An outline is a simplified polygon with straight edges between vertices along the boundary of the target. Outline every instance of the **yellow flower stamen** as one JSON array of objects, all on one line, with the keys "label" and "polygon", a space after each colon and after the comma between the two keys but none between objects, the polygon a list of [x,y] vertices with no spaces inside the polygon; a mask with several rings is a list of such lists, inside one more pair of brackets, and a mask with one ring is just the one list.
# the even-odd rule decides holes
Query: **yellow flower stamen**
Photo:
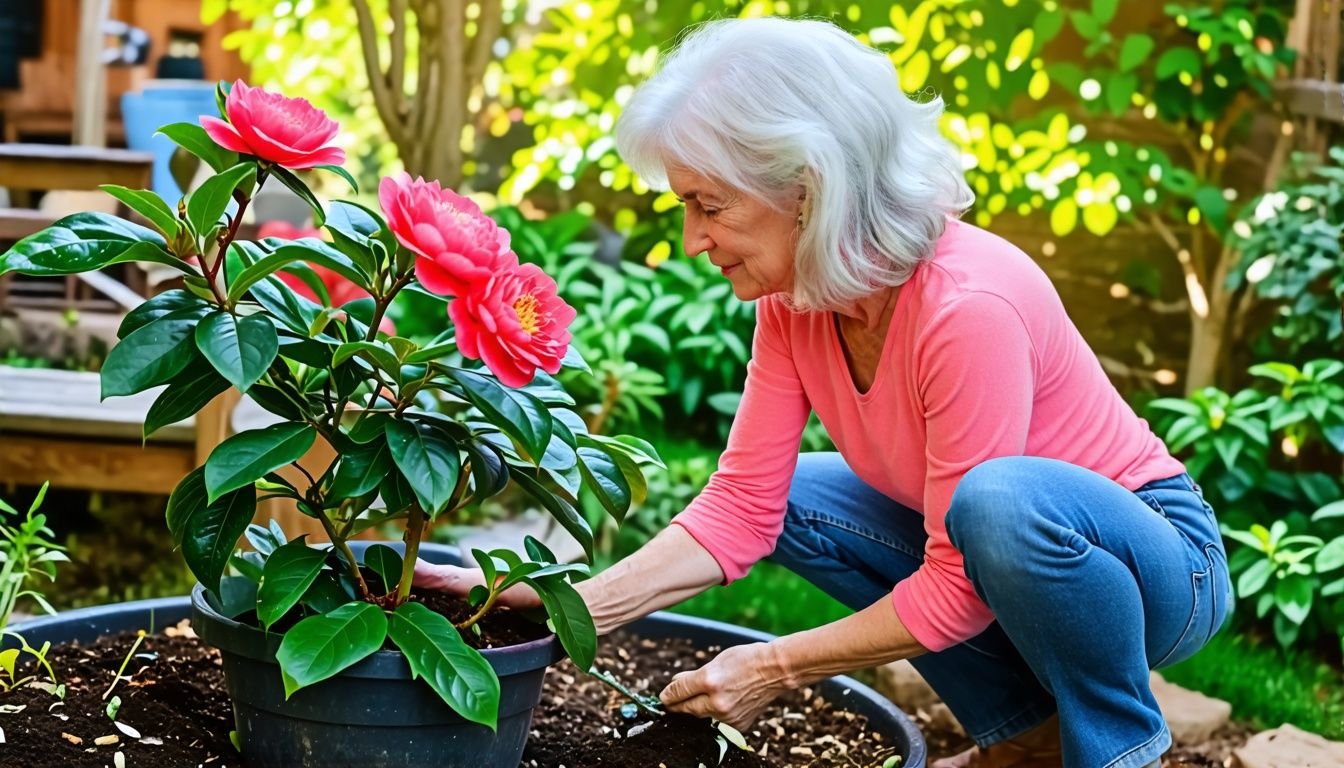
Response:
[{"label": "yellow flower stamen", "polygon": [[518,298],[513,304],[513,308],[524,331],[531,335],[535,334],[539,329],[540,321],[538,300],[530,292]]}]

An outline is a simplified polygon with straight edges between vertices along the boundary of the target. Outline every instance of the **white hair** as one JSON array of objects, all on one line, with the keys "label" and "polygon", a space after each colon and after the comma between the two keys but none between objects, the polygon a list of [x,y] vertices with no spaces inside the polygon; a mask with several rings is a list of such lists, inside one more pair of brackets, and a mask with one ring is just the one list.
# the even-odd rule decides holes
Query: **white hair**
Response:
[{"label": "white hair", "polygon": [[797,310],[831,309],[847,305],[878,288],[905,283],[921,260],[930,257],[949,217],[961,216],[974,201],[955,148],[938,131],[943,100],[914,101],[902,91],[891,60],[829,22],[772,18],[715,20],[697,26],[664,58],[657,73],[637,90],[615,129],[618,150],[625,162],[653,188],[666,189],[668,167],[680,167],[716,180],[784,211],[805,194],[804,214],[795,257],[795,284],[788,302]]}]

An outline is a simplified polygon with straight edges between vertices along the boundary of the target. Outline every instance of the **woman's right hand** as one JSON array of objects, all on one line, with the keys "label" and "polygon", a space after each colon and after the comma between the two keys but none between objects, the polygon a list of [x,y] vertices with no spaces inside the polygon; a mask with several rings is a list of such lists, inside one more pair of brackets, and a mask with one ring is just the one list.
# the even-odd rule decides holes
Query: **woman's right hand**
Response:
[{"label": "woman's right hand", "polygon": [[[413,579],[413,587],[439,591],[465,598],[473,587],[485,585],[484,573],[478,568],[467,568],[458,566],[433,564],[421,559],[417,559]],[[497,604],[516,609],[528,609],[541,607],[542,603],[535,591],[525,585],[520,584],[505,591],[498,600]]]}]

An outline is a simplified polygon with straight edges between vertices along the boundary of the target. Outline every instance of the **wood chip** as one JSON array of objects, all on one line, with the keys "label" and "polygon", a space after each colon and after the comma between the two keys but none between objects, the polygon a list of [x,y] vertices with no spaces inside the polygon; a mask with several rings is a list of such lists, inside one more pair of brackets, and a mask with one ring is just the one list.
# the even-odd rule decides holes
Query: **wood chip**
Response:
[{"label": "wood chip", "polygon": [[94,740],[94,744],[98,746],[104,746],[113,745],[119,743],[120,739],[117,735],[109,735],[105,736],[99,737]]},{"label": "wood chip", "polygon": [[796,746],[791,748],[790,749],[790,755],[811,757],[815,755],[811,748],[804,746]]},{"label": "wood chip", "polygon": [[83,744],[83,739],[70,733],[62,732],[61,734],[62,738],[72,744],[77,746]]},{"label": "wood chip", "polygon": [[126,768],[126,760],[125,756],[121,751],[117,751],[114,755],[113,760],[115,768]]},{"label": "wood chip", "polygon": [[114,721],[114,726],[125,735],[129,738],[138,740],[142,737],[139,731],[133,727],[119,721]]}]

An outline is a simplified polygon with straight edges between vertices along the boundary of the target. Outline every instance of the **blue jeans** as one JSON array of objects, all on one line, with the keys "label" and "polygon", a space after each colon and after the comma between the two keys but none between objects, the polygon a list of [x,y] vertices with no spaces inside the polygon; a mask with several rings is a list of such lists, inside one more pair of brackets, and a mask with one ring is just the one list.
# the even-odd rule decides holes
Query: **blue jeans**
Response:
[{"label": "blue jeans", "polygon": [[[1172,741],[1149,685],[1149,670],[1186,659],[1203,646],[1221,626],[1232,604],[1226,557],[1213,512],[1187,474],[1152,482],[1133,492],[1092,471],[1057,460],[1032,457],[1005,457],[984,462],[966,474],[955,492],[946,521],[951,541],[964,556],[966,574],[997,619],[987,630],[957,646],[910,660],[981,746],[1012,738],[1059,712],[1064,764],[1070,767],[1138,768],[1159,759]],[[874,604],[921,565],[926,537],[922,516],[886,497],[859,479],[837,453],[802,454],[791,488],[785,525],[772,558],[854,610]]]}]

